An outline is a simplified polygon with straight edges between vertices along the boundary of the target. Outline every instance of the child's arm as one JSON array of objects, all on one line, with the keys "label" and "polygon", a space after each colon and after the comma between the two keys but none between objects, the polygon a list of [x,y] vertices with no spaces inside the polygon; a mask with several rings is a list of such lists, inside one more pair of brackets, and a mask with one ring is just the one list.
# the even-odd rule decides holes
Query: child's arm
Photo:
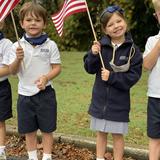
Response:
[{"label": "child's arm", "polygon": [[159,39],[155,46],[148,55],[145,56],[143,61],[143,65],[145,69],[150,70],[153,68],[157,61],[159,56],[160,56],[160,41]]},{"label": "child's arm", "polygon": [[46,84],[47,84],[49,80],[51,80],[60,74],[61,70],[61,65],[59,64],[52,64],[52,70],[48,73],[49,74],[43,75],[37,79],[35,83],[37,84],[37,86],[40,90],[44,90],[46,86]]},{"label": "child's arm", "polygon": [[6,65],[4,65],[4,66],[0,68],[0,77],[6,76],[10,74],[9,69],[10,68]]},{"label": "child's arm", "polygon": [[24,53],[23,48],[19,47],[17,47],[16,52],[16,58],[13,63],[12,62],[9,66],[10,73],[15,74],[19,72],[19,69],[21,65],[22,61],[24,57]]}]

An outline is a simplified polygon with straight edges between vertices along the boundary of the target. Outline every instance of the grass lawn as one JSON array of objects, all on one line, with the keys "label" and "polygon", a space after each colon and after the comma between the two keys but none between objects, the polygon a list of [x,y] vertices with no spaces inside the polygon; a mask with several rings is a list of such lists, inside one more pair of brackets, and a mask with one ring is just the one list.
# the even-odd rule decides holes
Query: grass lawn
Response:
[{"label": "grass lawn", "polygon": [[[58,107],[58,127],[56,132],[61,133],[77,135],[88,137],[95,137],[95,133],[89,129],[90,118],[88,114],[87,115],[88,106],[90,103],[91,93],[94,80],[94,75],[90,75],[86,73],[83,67],[83,59],[84,53],[80,52],[61,52],[62,62],[62,72],[57,78],[53,80],[53,85],[56,90],[57,95]],[[127,143],[131,145],[139,145],[148,146],[148,139],[146,135],[146,108],[147,98],[146,94],[147,90],[147,72],[143,72],[141,80],[132,88],[131,93],[131,105],[132,103],[130,117],[131,122],[129,124],[129,133],[125,138]],[[13,125],[17,125],[16,105],[17,95],[17,77],[10,76],[10,80],[13,91],[13,111],[14,117],[10,120],[7,121],[8,124]]]}]

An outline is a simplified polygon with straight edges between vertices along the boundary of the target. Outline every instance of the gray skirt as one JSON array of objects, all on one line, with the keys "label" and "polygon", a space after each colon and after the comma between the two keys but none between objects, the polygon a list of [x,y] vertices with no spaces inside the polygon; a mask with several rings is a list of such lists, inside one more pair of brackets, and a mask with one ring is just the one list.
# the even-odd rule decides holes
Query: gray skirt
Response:
[{"label": "gray skirt", "polygon": [[103,119],[99,119],[94,117],[91,117],[90,128],[91,129],[97,131],[105,132],[108,133],[123,134],[127,134],[128,132],[128,122],[121,122],[111,121]]}]

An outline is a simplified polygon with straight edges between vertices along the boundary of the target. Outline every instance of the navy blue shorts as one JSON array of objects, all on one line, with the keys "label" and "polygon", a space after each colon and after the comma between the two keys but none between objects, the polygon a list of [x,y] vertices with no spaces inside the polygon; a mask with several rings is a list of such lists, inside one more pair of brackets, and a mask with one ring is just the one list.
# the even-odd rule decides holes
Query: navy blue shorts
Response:
[{"label": "navy blue shorts", "polygon": [[11,88],[10,84],[8,80],[3,80],[5,81],[0,82],[0,121],[4,121],[12,117],[12,99]]},{"label": "navy blue shorts", "polygon": [[27,96],[19,95],[17,104],[18,120],[18,129],[19,133],[24,134],[29,133],[35,131],[39,129],[43,132],[48,133],[50,133],[56,130],[57,114],[57,105],[55,91],[51,86],[47,86],[45,90],[41,91],[37,94],[33,96]]},{"label": "navy blue shorts", "polygon": [[148,99],[147,115],[147,133],[148,137],[153,138],[160,138],[160,98],[156,98],[150,97]]}]

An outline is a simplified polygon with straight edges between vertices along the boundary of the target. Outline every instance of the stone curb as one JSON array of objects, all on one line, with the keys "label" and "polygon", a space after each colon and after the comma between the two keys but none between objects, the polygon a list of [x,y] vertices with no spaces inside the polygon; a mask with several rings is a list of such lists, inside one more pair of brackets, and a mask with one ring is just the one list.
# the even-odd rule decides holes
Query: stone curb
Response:
[{"label": "stone curb", "polygon": [[[88,148],[90,150],[95,151],[96,149],[96,144],[95,139],[91,138],[81,137],[79,136],[67,135],[59,133],[53,133],[55,142],[60,143],[66,143],[73,144],[77,147],[84,148]],[[131,157],[137,160],[148,160],[148,150],[144,149],[128,147],[125,147],[124,155],[127,156]],[[10,135],[18,135],[17,130],[15,127],[10,126],[8,127],[7,128],[7,134]],[[108,145],[107,148],[107,150],[111,152],[113,151],[113,147],[112,145]],[[41,137],[40,133],[38,132],[39,139]]]}]

